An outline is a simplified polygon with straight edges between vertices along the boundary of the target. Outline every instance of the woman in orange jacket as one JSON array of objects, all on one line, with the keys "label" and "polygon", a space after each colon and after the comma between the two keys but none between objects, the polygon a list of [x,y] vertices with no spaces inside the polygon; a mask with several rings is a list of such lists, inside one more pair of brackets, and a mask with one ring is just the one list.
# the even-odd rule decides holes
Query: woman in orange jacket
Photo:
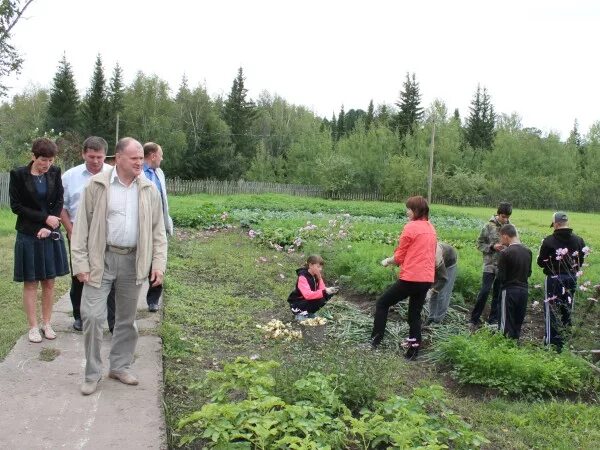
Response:
[{"label": "woman in orange jacket", "polygon": [[389,308],[405,298],[409,297],[408,320],[410,329],[408,338],[406,342],[407,349],[405,356],[408,360],[417,357],[421,341],[421,313],[427,292],[434,281],[437,238],[435,229],[429,221],[429,207],[425,198],[419,196],[409,197],[406,203],[408,221],[401,233],[398,246],[394,252],[394,256],[383,260],[381,263],[384,267],[393,264],[400,266],[399,279],[377,300],[373,329],[371,337],[371,344],[374,349],[379,345],[384,335]]}]

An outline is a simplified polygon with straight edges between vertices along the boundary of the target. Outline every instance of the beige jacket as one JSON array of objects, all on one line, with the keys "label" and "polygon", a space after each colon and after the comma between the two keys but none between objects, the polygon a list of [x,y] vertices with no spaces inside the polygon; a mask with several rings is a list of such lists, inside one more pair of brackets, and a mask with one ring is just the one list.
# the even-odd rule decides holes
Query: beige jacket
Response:
[{"label": "beige jacket", "polygon": [[[73,274],[90,272],[90,279],[89,284],[94,287],[100,287],[103,275],[106,246],[107,224],[107,194],[112,170],[95,175],[91,178],[83,193],[78,210],[71,238],[71,251]],[[165,272],[167,256],[167,243],[161,199],[157,190],[153,188],[152,182],[142,176],[137,179],[138,184],[139,218],[138,240],[136,255],[136,284],[142,284],[148,277],[151,268]]]}]

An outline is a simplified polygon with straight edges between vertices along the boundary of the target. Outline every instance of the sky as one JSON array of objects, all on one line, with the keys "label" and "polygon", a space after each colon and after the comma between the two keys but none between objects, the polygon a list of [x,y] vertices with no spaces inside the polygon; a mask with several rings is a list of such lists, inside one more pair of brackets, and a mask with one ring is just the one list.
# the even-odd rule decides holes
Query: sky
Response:
[{"label": "sky", "polygon": [[7,78],[11,96],[32,84],[49,88],[63,53],[72,66],[80,93],[88,89],[97,54],[101,55],[107,79],[117,62],[123,67],[125,82],[130,83],[139,70],[166,80],[175,94],[184,73],[190,86],[203,85],[211,96],[228,94],[239,67],[243,67],[249,96],[255,99],[265,90],[328,118],[344,109],[366,109],[371,99],[377,104],[397,102],[407,72],[416,74],[425,108],[436,98],[444,101],[450,113],[457,107],[464,120],[478,84],[487,88],[497,113],[519,113],[523,126],[537,127],[545,133],[557,132],[565,139],[577,118],[582,135],[600,118],[600,60],[597,49],[600,20],[600,2],[577,0],[444,0],[395,1],[389,0],[293,0],[35,0],[13,31],[13,42],[25,60],[21,74]]}]

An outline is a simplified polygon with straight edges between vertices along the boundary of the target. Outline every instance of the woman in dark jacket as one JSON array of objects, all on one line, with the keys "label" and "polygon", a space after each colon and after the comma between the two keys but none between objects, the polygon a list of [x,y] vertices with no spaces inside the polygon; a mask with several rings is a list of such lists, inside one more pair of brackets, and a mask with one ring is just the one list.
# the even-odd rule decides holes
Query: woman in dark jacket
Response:
[{"label": "woman in dark jacket", "polygon": [[61,233],[59,216],[63,205],[63,191],[60,168],[52,167],[57,151],[56,144],[47,138],[38,138],[32,144],[32,160],[28,165],[11,171],[9,189],[11,209],[17,216],[16,227],[17,233],[14,258],[14,281],[23,282],[23,302],[29,325],[29,341],[40,343],[42,339],[38,327],[36,310],[37,288],[39,281],[42,287],[42,331],[47,339],[54,339],[56,335],[50,324],[54,295],[54,277],[69,274],[68,261],[64,241]]}]

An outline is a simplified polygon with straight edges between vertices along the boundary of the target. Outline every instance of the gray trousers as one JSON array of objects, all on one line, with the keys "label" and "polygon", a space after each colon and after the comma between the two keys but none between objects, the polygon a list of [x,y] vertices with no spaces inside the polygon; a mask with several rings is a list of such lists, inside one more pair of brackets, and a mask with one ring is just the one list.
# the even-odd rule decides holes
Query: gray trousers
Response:
[{"label": "gray trousers", "polygon": [[84,340],[86,361],[85,374],[85,381],[95,381],[100,379],[102,375],[101,347],[103,338],[103,326],[106,318],[107,298],[114,281],[115,284],[115,324],[109,357],[110,371],[119,372],[124,372],[128,370],[133,361],[138,335],[135,319],[137,308],[138,298],[143,285],[136,285],[136,251],[126,255],[119,254],[106,250],[103,276],[100,288],[93,287],[88,284],[84,285],[82,296],[81,312],[83,323]]},{"label": "gray trousers", "polygon": [[446,268],[447,274],[447,280],[442,289],[437,293],[432,293],[432,294],[429,300],[429,315],[428,319],[438,323],[442,321],[447,313],[457,274],[457,264],[453,265],[453,266]]}]

